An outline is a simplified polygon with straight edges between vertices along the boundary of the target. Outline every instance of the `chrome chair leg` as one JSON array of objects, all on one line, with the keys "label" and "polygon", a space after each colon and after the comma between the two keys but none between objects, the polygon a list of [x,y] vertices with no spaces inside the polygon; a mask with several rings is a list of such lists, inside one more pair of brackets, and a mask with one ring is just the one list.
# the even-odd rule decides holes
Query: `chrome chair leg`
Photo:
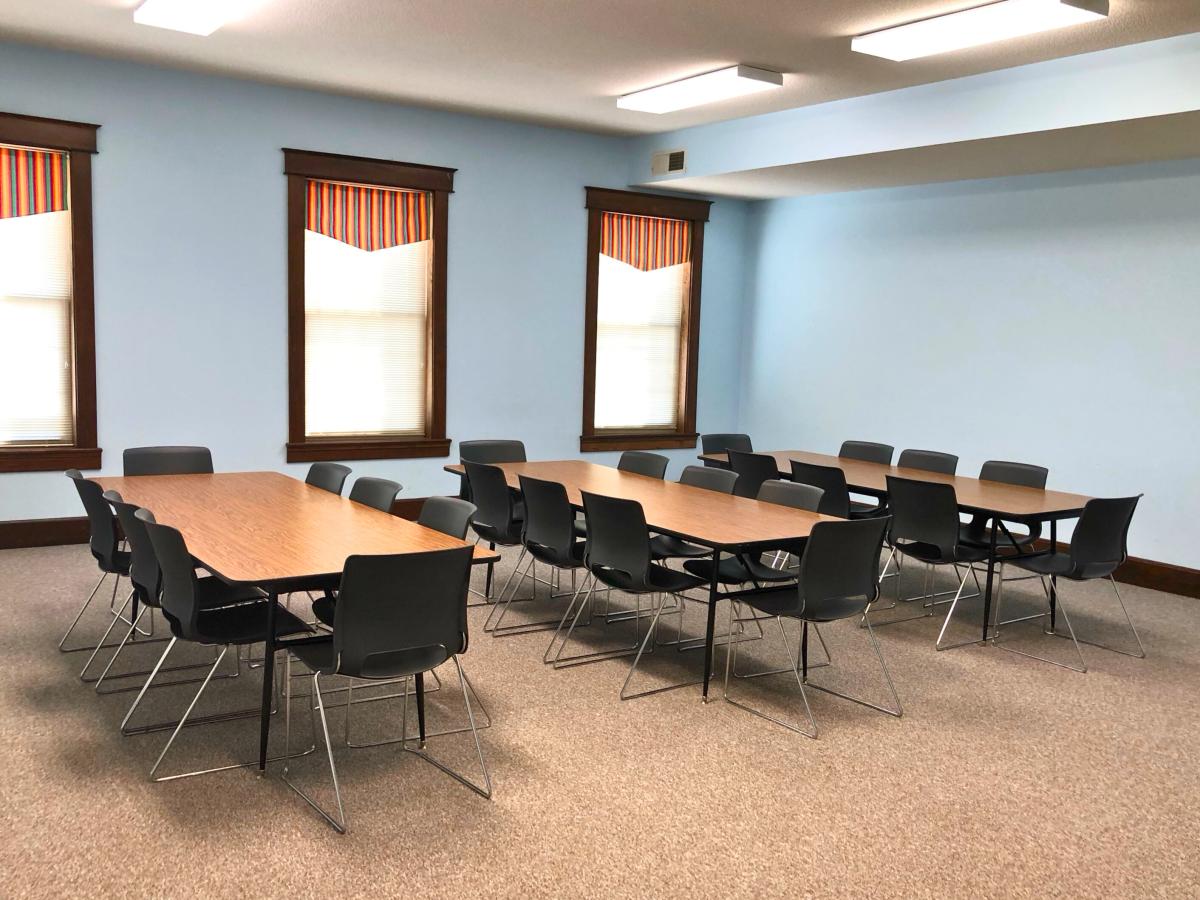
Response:
[{"label": "chrome chair leg", "polygon": [[[579,602],[570,626],[551,663],[555,669],[572,667],[632,655],[638,652],[641,617],[641,595],[638,595],[638,614],[635,618],[635,631],[634,642],[628,646],[575,654],[564,657],[563,652],[569,644],[574,631],[579,625],[580,618],[585,608],[590,609],[590,602],[596,591],[597,580],[592,576],[591,587]],[[549,645],[551,649],[558,632]],[[572,610],[569,606],[566,615]],[[586,577],[583,584],[587,584]]]},{"label": "chrome chair leg", "polygon": [[975,639],[964,641],[954,644],[943,646],[941,642],[952,619],[957,606],[963,596],[963,592],[969,572],[963,575],[951,605],[935,643],[935,649],[941,651],[974,644],[982,643],[982,639]]},{"label": "chrome chair leg", "polygon": [[[1109,574],[1108,579],[1111,583],[1121,611],[1130,630],[1133,635],[1138,648],[1137,652],[1123,649],[1107,644],[1082,638],[1077,638],[1077,643],[1095,647],[1134,658],[1146,658],[1146,653],[1139,635],[1130,617],[1114,578]],[[1052,629],[1048,633],[1057,637],[1067,637]],[[1059,607],[1061,611],[1061,594],[1059,600]]]},{"label": "chrome chair leg", "polygon": [[[96,651],[92,646],[65,647],[67,640],[80,621],[106,579],[110,573],[103,572],[100,578],[58,644],[59,651],[65,653],[79,652],[89,650]],[[120,576],[116,575],[116,579],[119,583]],[[115,595],[116,584],[114,584],[114,597]]]},{"label": "chrome chair leg", "polygon": [[491,799],[493,786],[483,753],[476,723],[469,695],[475,691],[470,687],[459,658],[453,657],[459,678],[471,732],[473,737],[477,756],[483,777],[483,785],[472,781],[428,753],[426,749],[424,740],[419,740],[418,749],[409,748],[406,744],[401,746],[404,751],[415,755],[434,766],[484,798]]},{"label": "chrome chair leg", "polygon": [[87,673],[100,650],[104,647],[106,641],[119,621],[121,621],[121,615],[124,611],[128,607],[134,596],[134,591],[131,590],[127,596],[125,601],[120,610],[109,625],[101,639],[92,651],[79,675],[80,680],[91,683],[87,681]]},{"label": "chrome chair leg", "polygon": [[633,693],[628,692],[629,686],[643,656],[652,645],[658,624],[665,606],[667,596],[673,596],[665,592],[660,595],[655,611],[647,629],[645,636],[638,647],[636,654],[620,690],[619,698],[623,701],[652,695],[688,686],[703,683],[700,679],[653,688]]},{"label": "chrome chair leg", "polygon": [[[347,701],[345,705],[344,737],[346,746],[353,749],[363,749],[405,742],[406,737],[384,739],[366,742],[354,742],[351,738],[351,714],[353,706],[362,702],[352,700],[354,678],[347,689]],[[411,684],[411,676],[404,678],[405,688],[403,692],[388,697],[399,697],[405,705],[402,709],[402,735],[406,735],[407,707]],[[468,685],[485,721],[476,727],[483,728],[491,728],[492,720],[473,685],[468,681]],[[426,738],[465,733],[470,727],[457,727],[434,732],[426,732]]]},{"label": "chrome chair leg", "polygon": [[[580,613],[591,595],[590,582],[594,580],[594,576],[588,571],[577,587],[571,600],[568,604],[551,639],[543,655],[543,663],[548,664],[552,663],[551,653],[561,633],[577,602],[581,603]],[[558,650],[560,657],[562,648]],[[582,593],[583,601],[580,599]]]},{"label": "chrome chair leg", "polygon": [[[735,643],[726,648],[726,668],[723,692],[723,699],[732,705],[804,736],[815,739],[819,736],[818,727],[812,714],[805,689],[805,681],[801,676],[793,653],[781,622],[781,629],[791,672],[795,678],[808,722],[808,729],[776,717],[733,698],[730,694],[730,673],[736,675],[738,645]],[[730,617],[731,624],[733,619],[733,611],[731,602]]]},{"label": "chrome chair leg", "polygon": [[898,718],[903,714],[902,705],[873,630],[868,623],[867,631],[871,642],[872,648],[879,663],[894,704],[894,708],[885,707],[860,698],[813,683],[806,678],[806,683],[809,687],[822,692]]},{"label": "chrome chair leg", "polygon": [[[1061,596],[1056,597],[1057,610],[1062,616],[1067,625],[1068,635],[1062,635],[1053,631],[1045,633],[1059,637],[1069,637],[1074,647],[1079,663],[1078,667],[1056,660],[1004,645],[999,640],[999,627],[993,631],[991,642],[993,646],[1005,651],[1082,673],[1087,673],[1087,666],[1079,646],[1081,642],[1076,638],[1066,609]],[[1006,621],[1002,624],[1012,624],[1016,622],[1049,616],[1049,612]],[[999,611],[1003,596],[1003,580],[997,586],[997,617],[999,622]],[[1042,585],[1049,601],[1050,593],[1043,578]]]},{"label": "chrome chair leg", "polygon": [[285,763],[280,777],[288,787],[304,800],[340,834],[345,834],[347,830],[346,818],[340,788],[320,685],[320,673],[313,673],[312,679],[310,713],[312,704],[318,709],[337,806],[337,815],[336,819],[289,778],[290,740],[290,654],[288,654],[284,667],[289,675],[285,689],[286,696],[285,729]]},{"label": "chrome chair leg", "polygon": [[[529,560],[524,571],[513,581],[506,602],[502,591],[489,614],[484,626],[484,631],[489,632],[495,637],[546,631],[554,627],[561,620],[553,618],[503,627],[502,622],[516,598],[517,593],[527,577],[532,580],[534,596],[529,599],[536,599],[538,581],[552,586],[549,596],[552,600],[567,595],[554,593],[552,582],[537,579],[536,560],[532,554],[528,554]],[[521,560],[512,574],[517,575]],[[523,547],[522,556],[528,555]],[[552,567],[552,572],[560,571]]]}]

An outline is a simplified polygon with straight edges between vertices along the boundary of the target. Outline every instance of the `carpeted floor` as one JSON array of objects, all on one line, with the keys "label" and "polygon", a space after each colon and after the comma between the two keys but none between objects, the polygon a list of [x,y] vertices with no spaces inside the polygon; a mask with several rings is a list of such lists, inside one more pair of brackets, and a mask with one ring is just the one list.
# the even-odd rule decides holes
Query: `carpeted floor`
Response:
[{"label": "carpeted floor", "polygon": [[[482,633],[483,610],[472,611],[473,642],[462,660],[493,721],[481,734],[496,793],[486,802],[414,756],[390,747],[338,752],[351,833],[339,837],[276,778],[238,770],[158,785],[146,778],[166,736],[120,737],[116,728],[133,695],[98,696],[76,678],[87,654],[59,654],[55,643],[98,576],[84,546],[0,552],[0,773],[0,895],[5,897],[84,896],[676,896],[877,896],[1200,897],[1200,702],[1200,601],[1126,587],[1123,593],[1150,655],[1143,661],[1084,647],[1091,671],[1083,675],[987,646],[934,652],[941,615],[877,630],[905,710],[900,720],[812,691],[810,698],[822,737],[810,741],[720,701],[721,651],[713,703],[702,705],[697,686],[620,703],[626,659],[555,672],[542,664],[544,633],[495,639]],[[837,665],[814,670],[812,679],[885,700],[884,688],[864,631],[840,622],[823,630]],[[171,771],[251,758],[257,743],[255,719],[188,730],[164,765]],[[1103,584],[1063,588],[1078,633],[1123,640],[1111,591]],[[699,676],[702,656],[661,647],[648,661],[642,687]],[[735,681],[737,695],[795,717],[796,688],[781,677]],[[394,700],[355,706],[355,740],[398,733],[401,704]],[[254,704],[259,671],[243,671],[239,679],[213,682],[199,712]],[[431,702],[431,729],[463,718],[452,666]],[[741,645],[739,666],[782,665],[777,630]],[[147,716],[177,717],[193,688],[152,690]],[[469,735],[430,740],[430,750],[465,768],[471,763]],[[296,761],[296,778],[330,799],[322,755]],[[1012,644],[1070,659],[1068,643],[1039,635],[1032,624]],[[630,628],[593,626],[590,646],[629,639]],[[143,645],[117,664],[147,668],[160,650]],[[552,602],[513,606],[517,617],[546,615]],[[700,634],[702,610],[697,604],[685,619],[685,631]],[[104,616],[92,615],[79,636],[96,638]],[[335,742],[343,736],[343,710],[331,711]],[[299,735],[309,738],[303,701],[297,701]],[[1011,590],[1032,606],[1036,583]]]}]

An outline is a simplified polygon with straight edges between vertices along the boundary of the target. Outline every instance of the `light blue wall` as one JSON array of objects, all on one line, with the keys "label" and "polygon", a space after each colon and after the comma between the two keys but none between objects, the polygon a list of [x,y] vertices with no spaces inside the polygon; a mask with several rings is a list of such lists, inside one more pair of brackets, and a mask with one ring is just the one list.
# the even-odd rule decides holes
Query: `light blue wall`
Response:
[{"label": "light blue wall", "polygon": [[[141,444],[197,443],[211,446],[219,470],[305,469],[283,463],[287,432],[285,184],[280,147],[290,147],[458,167],[449,219],[448,434],[453,438],[522,437],[532,458],[578,457],[581,400],[586,221],[583,186],[625,187],[628,168],[627,140],[295,90],[0,43],[0,110],[101,124],[94,182],[99,434],[105,473],[118,473],[122,448]],[[715,203],[704,254],[699,424],[706,430],[725,430],[735,422],[745,206],[735,200]],[[78,515],[78,501],[61,473],[0,474],[0,520]],[[457,481],[440,471],[447,459],[354,462],[355,471],[398,478],[413,497],[454,491]],[[695,452],[674,451],[673,473]]]},{"label": "light blue wall", "polygon": [[974,473],[987,458],[1023,460],[1049,466],[1051,487],[1097,495],[1145,494],[1131,533],[1131,553],[1186,566],[1200,567],[1195,511],[1200,508],[1200,294],[1200,159],[1175,163],[770,201],[751,206],[747,292],[752,299],[745,339],[740,425],[762,447],[796,447],[834,452],[843,438],[855,438],[957,452],[962,473]]}]

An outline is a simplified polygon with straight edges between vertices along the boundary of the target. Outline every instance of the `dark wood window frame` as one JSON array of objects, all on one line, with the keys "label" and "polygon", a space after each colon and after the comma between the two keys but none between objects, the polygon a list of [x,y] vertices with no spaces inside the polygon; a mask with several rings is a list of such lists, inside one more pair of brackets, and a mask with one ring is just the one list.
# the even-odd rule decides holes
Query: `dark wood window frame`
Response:
[{"label": "dark wood window frame", "polygon": [[97,441],[96,382],[94,310],[94,277],[92,227],[91,156],[97,152],[97,125],[0,112],[0,143],[33,148],[62,151],[69,155],[68,170],[72,236],[72,324],[74,403],[74,441],[72,445],[18,447],[0,446],[0,472],[60,471],[72,468],[95,470],[100,468],[102,452]]},{"label": "dark wood window frame", "polygon": [[[704,224],[709,218],[711,201],[698,200],[592,187],[586,187],[586,205],[588,212],[583,412],[580,452],[646,449],[692,448],[697,443],[696,414],[699,343],[702,258]],[[683,316],[680,369],[681,376],[676,429],[668,431],[597,429],[594,425],[599,261],[601,237],[601,219],[604,212],[687,220],[691,222],[691,271],[690,289]]]},{"label": "dark wood window frame", "polygon": [[[288,196],[288,281],[289,437],[286,454],[287,462],[301,462],[449,456],[450,440],[446,436],[446,304],[448,196],[453,192],[454,169],[283,148]],[[304,235],[306,216],[306,182],[312,179],[431,192],[433,197],[432,222],[433,257],[429,323],[427,338],[427,421],[425,435],[323,439],[305,436],[305,300]]]}]

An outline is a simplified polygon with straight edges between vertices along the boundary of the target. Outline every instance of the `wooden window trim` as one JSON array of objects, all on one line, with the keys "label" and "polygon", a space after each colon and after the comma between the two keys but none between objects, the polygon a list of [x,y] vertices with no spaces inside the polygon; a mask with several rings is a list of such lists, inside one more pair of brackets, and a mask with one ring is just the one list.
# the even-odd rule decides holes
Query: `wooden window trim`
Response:
[{"label": "wooden window trim", "polygon": [[[711,201],[698,200],[592,187],[586,187],[586,205],[588,215],[583,404],[580,452],[595,452],[625,450],[694,448],[697,441],[696,421],[702,260],[704,222],[708,222]],[[599,261],[601,237],[601,215],[608,212],[689,220],[692,224],[690,288],[683,320],[681,375],[677,428],[669,431],[596,429],[594,424]]]},{"label": "wooden window trim", "polygon": [[75,401],[74,418],[75,439],[73,444],[35,447],[0,447],[0,472],[62,471],[71,468],[100,469],[102,453],[97,438],[94,303],[94,275],[92,225],[91,155],[97,153],[97,125],[14,114],[0,113],[0,143],[63,151],[69,154],[68,175],[71,200],[72,254],[72,330],[74,350],[73,371]]},{"label": "wooden window trim", "polygon": [[[448,197],[453,191],[453,169],[284,148],[284,173],[287,177],[289,439],[285,449],[287,462],[298,462],[440,457],[448,457],[451,441],[446,436],[446,333],[447,225]],[[304,236],[306,216],[306,183],[310,178],[431,192],[433,197],[433,268],[427,340],[427,427],[425,435],[404,436],[312,438],[305,435],[305,371]]]}]

